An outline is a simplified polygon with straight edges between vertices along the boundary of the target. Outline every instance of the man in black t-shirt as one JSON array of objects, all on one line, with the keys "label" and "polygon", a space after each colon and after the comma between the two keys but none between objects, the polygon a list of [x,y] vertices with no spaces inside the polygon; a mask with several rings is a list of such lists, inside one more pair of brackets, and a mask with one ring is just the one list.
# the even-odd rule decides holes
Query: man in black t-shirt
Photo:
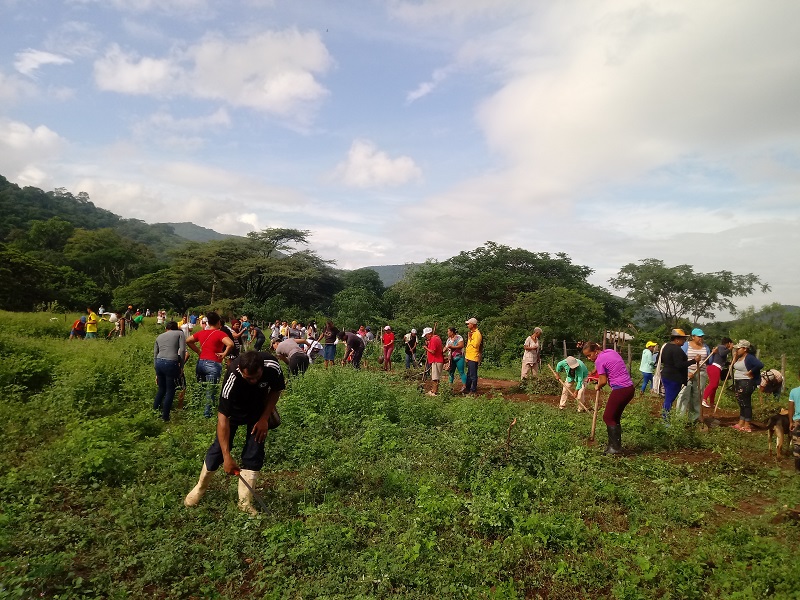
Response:
[{"label": "man in black t-shirt", "polygon": [[360,362],[365,349],[365,344],[362,338],[355,333],[341,331],[338,335],[338,339],[346,343],[346,348],[344,358],[341,364],[345,365],[349,359],[354,368],[359,369],[360,367]]},{"label": "man in black t-shirt", "polygon": [[[239,509],[254,516],[257,512],[252,503],[252,492],[244,482],[254,488],[258,474],[263,465],[265,452],[264,446],[269,427],[269,417],[273,414],[281,392],[285,387],[285,380],[279,364],[273,355],[266,352],[248,351],[230,362],[222,386],[220,395],[216,436],[205,457],[199,480],[194,489],[186,496],[184,503],[187,507],[197,505],[208,487],[214,472],[221,466],[230,476],[239,472],[239,490]],[[246,430],[245,442],[241,457],[242,471],[230,454],[236,431],[243,424]]]}]

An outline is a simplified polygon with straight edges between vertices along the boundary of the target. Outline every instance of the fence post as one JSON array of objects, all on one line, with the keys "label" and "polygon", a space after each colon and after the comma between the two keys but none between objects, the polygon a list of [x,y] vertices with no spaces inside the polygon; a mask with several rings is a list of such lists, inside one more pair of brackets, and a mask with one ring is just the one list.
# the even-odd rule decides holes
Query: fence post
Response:
[{"label": "fence post", "polygon": [[628,365],[627,365],[629,370],[631,369],[632,359],[632,352],[631,345],[632,344],[628,343],[627,348],[628,359],[627,360]]},{"label": "fence post", "polygon": [[564,357],[566,360],[567,356],[567,349],[566,340],[562,340],[563,344],[563,351]]}]

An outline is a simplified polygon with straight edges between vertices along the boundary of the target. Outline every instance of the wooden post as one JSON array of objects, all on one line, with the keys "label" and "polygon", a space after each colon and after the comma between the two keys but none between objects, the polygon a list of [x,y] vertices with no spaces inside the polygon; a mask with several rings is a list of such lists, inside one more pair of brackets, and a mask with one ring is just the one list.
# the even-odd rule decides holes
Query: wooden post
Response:
[{"label": "wooden post", "polygon": [[563,340],[563,353],[565,360],[567,357],[567,349],[566,340]]},{"label": "wooden post", "polygon": [[759,346],[756,351],[756,358],[760,359],[761,348]]},{"label": "wooden post", "polygon": [[590,441],[595,441],[595,434],[598,410],[599,406],[600,391],[599,387],[596,391],[595,401],[593,415],[591,428]]},{"label": "wooden post", "polygon": [[786,383],[786,354],[781,354],[781,370],[782,380],[781,395],[784,392]]},{"label": "wooden post", "polygon": [[632,361],[632,352],[631,345],[629,342],[627,345],[627,361],[628,365],[627,365],[630,372]]}]

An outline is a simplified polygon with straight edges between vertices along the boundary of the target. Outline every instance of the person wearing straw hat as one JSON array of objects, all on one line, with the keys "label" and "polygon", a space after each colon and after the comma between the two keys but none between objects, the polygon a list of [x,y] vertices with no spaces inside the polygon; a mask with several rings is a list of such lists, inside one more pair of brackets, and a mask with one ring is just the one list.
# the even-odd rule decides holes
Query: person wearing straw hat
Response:
[{"label": "person wearing straw hat", "polygon": [[752,420],[752,395],[760,381],[760,372],[764,365],[755,355],[751,353],[752,347],[748,340],[741,339],[734,347],[733,370],[735,395],[740,408],[740,415],[738,423],[733,425],[733,429],[748,433],[752,432],[751,424]]},{"label": "person wearing straw hat", "polygon": [[692,422],[699,420],[701,416],[701,405],[702,395],[708,379],[706,372],[706,360],[711,354],[710,348],[704,341],[704,331],[699,328],[694,328],[691,332],[691,339],[683,344],[682,348],[689,360],[695,363],[688,366],[687,383],[681,390],[676,400],[676,411],[682,414],[686,414]]},{"label": "person wearing straw hat", "polygon": [[664,391],[664,399],[662,411],[663,418],[667,419],[671,408],[681,389],[688,382],[688,366],[697,360],[689,360],[682,348],[688,337],[682,329],[673,329],[670,334],[670,341],[662,347],[659,360],[660,367],[659,372]]},{"label": "person wearing straw hat", "polygon": [[643,379],[641,388],[640,395],[644,394],[647,388],[649,383],[652,391],[653,391],[653,376],[656,364],[653,349],[658,347],[657,342],[648,341],[642,354],[639,370],[642,374]]},{"label": "person wearing straw hat", "polygon": [[588,369],[582,361],[572,356],[568,356],[567,358],[557,363],[555,370],[560,379],[560,373],[563,371],[566,377],[566,384],[562,389],[562,393],[560,399],[559,410],[565,410],[571,390],[576,392],[576,400],[578,404],[577,412],[585,412],[582,404],[585,388],[585,381],[589,374]]}]

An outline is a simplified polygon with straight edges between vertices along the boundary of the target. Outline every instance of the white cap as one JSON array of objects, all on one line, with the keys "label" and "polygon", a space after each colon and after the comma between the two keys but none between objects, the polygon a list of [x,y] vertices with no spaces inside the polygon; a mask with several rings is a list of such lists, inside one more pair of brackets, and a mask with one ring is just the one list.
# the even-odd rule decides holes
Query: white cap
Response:
[{"label": "white cap", "polygon": [[387,331],[391,330],[391,327],[388,325],[387,324],[384,328],[385,331]]},{"label": "white cap", "polygon": [[417,330],[412,328],[410,332],[411,333],[416,334],[417,332]]},{"label": "white cap", "polygon": [[433,332],[433,329],[429,327],[427,327],[423,329],[423,334],[422,332],[423,337]]},{"label": "white cap", "polygon": [[466,321],[465,320],[465,324],[470,324],[477,325],[478,323],[477,319],[473,317]]}]

